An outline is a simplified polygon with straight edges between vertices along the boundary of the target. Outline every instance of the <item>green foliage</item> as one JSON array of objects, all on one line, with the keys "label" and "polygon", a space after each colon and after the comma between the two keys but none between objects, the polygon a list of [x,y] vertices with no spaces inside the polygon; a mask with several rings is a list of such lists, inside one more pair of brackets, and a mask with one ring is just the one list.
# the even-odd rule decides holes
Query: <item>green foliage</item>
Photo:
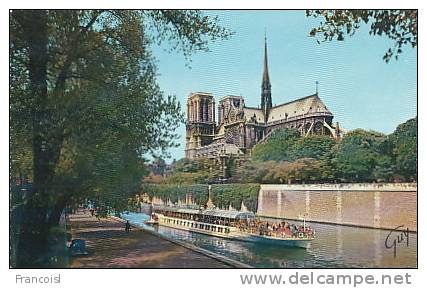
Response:
[{"label": "green foliage", "polygon": [[187,158],[182,158],[175,163],[174,171],[179,172],[197,172],[199,168],[198,162]]},{"label": "green foliage", "polygon": [[175,172],[164,180],[165,183],[186,184],[205,184],[209,182],[210,177],[209,172],[205,171],[199,171],[195,172]]},{"label": "green foliage", "polygon": [[[227,209],[230,205],[236,209],[240,210],[242,201],[247,208],[251,211],[256,212],[257,206],[259,188],[259,184],[223,184],[219,185],[212,185],[213,202],[218,208]],[[141,194],[147,193],[151,199],[155,197],[159,198],[166,202],[170,201],[174,203],[178,203],[178,201],[185,201],[187,195],[191,193],[194,202],[199,206],[203,206],[207,203],[208,197],[208,185],[188,185],[166,184],[143,184],[141,190]]]},{"label": "green foliage", "polygon": [[[176,145],[177,134],[176,129],[183,121],[183,113],[175,96],[164,95],[157,83],[155,60],[150,51],[150,43],[168,41],[173,49],[181,52],[187,57],[196,51],[207,51],[209,41],[227,38],[232,34],[220,26],[217,19],[205,16],[200,11],[176,10],[12,10],[10,14],[10,96],[11,168],[12,175],[24,174],[34,181],[34,193],[28,195],[25,211],[32,215],[24,230],[30,238],[37,234],[40,245],[44,244],[48,228],[58,222],[60,213],[65,207],[89,198],[95,200],[104,214],[111,209],[120,210],[126,208],[128,196],[138,191],[142,177],[146,174],[143,155],[165,154],[168,148]],[[34,252],[29,239],[27,249]]]},{"label": "green foliage", "polygon": [[285,129],[279,129],[264,143],[255,146],[252,152],[252,159],[255,161],[267,161],[271,160],[276,161],[294,161],[301,158],[310,158],[319,159],[327,153],[336,143],[334,139],[329,136],[323,135],[312,135],[305,137],[301,137],[299,132],[297,130],[284,128]]},{"label": "green foliage", "polygon": [[417,133],[418,129],[417,124],[417,116],[400,125],[396,129],[390,136],[390,142],[392,143],[393,149],[392,153],[395,160],[397,173],[398,173],[406,179],[409,180],[417,180],[417,159]]},{"label": "green foliage", "polygon": [[321,18],[322,21],[318,27],[312,29],[309,34],[312,37],[317,36],[324,41],[330,41],[334,39],[340,41],[344,40],[344,35],[353,36],[356,32],[363,24],[367,25],[370,24],[369,34],[373,35],[386,36],[394,42],[394,46],[388,49],[383,58],[387,63],[394,56],[396,60],[402,52],[402,48],[407,45],[413,47],[417,47],[418,41],[418,17],[417,10],[307,10],[306,15],[316,18]]},{"label": "green foliage", "polygon": [[277,161],[290,161],[294,160],[293,147],[296,141],[300,138],[300,134],[297,130],[293,129],[283,128],[285,129],[276,129],[270,137],[266,142],[259,144],[254,147],[252,151],[252,159],[255,161],[266,161],[270,160]]},{"label": "green foliage", "polygon": [[276,162],[272,161],[264,162],[256,162],[248,161],[238,172],[239,176],[238,180],[241,182],[246,182],[257,181],[257,183],[282,184],[303,183],[313,183],[321,181],[323,178],[323,171],[322,162],[318,160],[310,158],[301,158],[292,162],[284,161]]},{"label": "green foliage", "polygon": [[183,53],[187,60],[194,52],[201,51],[209,52],[209,42],[222,39],[227,39],[232,36],[232,32],[226,29],[219,24],[219,20],[217,16],[205,16],[201,11],[195,10],[142,10],[142,13],[147,21],[145,28],[153,33],[148,34],[151,40],[155,42],[159,45],[167,40],[172,50],[177,50]]},{"label": "green foliage", "polygon": [[234,179],[236,182],[245,183],[264,183],[265,179],[269,178],[276,165],[276,161],[262,161],[252,160],[247,162],[243,165],[237,169]]},{"label": "green foliage", "polygon": [[242,200],[244,204],[250,211],[255,212],[257,211],[258,195],[260,187],[259,184],[224,184],[222,185],[212,185],[213,199],[214,204],[218,207],[223,208],[228,208],[231,203],[232,207],[240,211]]},{"label": "green foliage", "polygon": [[289,137],[288,131],[283,131],[275,138],[271,138],[266,142],[255,147],[252,160],[247,162],[237,170],[234,181],[244,183],[308,183],[331,182],[365,182],[376,181],[380,182],[397,181],[417,181],[417,116],[398,126],[395,132],[388,136],[378,132],[359,129],[351,131],[344,136],[340,143],[327,136],[310,136],[303,138],[296,135]]},{"label": "green foliage", "polygon": [[373,179],[377,181],[384,182],[388,182],[392,180],[395,172],[395,165],[394,165],[392,157],[391,157],[387,155],[379,155],[376,160],[376,163],[374,168],[372,172]]},{"label": "green foliage", "polygon": [[383,134],[371,131],[365,131],[361,129],[358,129],[347,133],[339,145],[337,152],[335,156],[334,163],[337,169],[339,177],[346,181],[353,181],[357,182],[370,181],[374,180],[373,171],[377,164],[378,159],[381,155],[383,146],[387,136]]},{"label": "green foliage", "polygon": [[191,185],[169,184],[148,184],[146,183],[141,186],[140,194],[148,194],[151,200],[155,197],[159,198],[166,202],[169,201],[176,203],[180,200],[185,200],[187,194],[191,194],[195,203],[199,205],[203,205],[206,204],[208,198],[207,191],[207,185]]},{"label": "green foliage", "polygon": [[336,142],[332,137],[324,135],[312,135],[314,136],[303,137],[297,140],[292,148],[294,149],[293,155],[293,159],[306,158],[310,158],[319,159],[328,153],[336,143]]},{"label": "green foliage", "polygon": [[144,179],[146,182],[153,183],[174,184],[172,183],[181,184],[206,184],[211,182],[216,179],[220,178],[223,172],[220,169],[217,162],[207,158],[203,158],[195,160],[191,160],[186,158],[184,158],[175,162],[172,170],[170,174],[166,177],[157,177],[154,175],[149,176]]},{"label": "green foliage", "polygon": [[[88,197],[104,198],[109,204],[134,191],[145,172],[141,155],[163,153],[174,144],[177,138],[176,127],[184,120],[181,108],[175,97],[164,95],[157,83],[155,63],[150,51],[150,43],[168,41],[172,49],[180,51],[187,57],[196,51],[207,51],[209,41],[228,38],[231,33],[219,25],[218,19],[205,16],[200,11],[134,10],[53,10],[48,12],[44,10],[13,10],[11,14],[10,70],[11,80],[11,164],[13,173],[40,174],[34,181],[47,181],[42,185],[60,187],[59,191],[42,193],[44,201],[50,201],[53,206],[59,197],[75,201]],[[46,155],[33,155],[35,134],[40,140],[39,145]],[[45,162],[51,167],[44,172],[32,166],[32,162],[41,164]],[[38,59],[45,59],[44,66],[35,71],[31,63]],[[35,39],[48,49],[34,52]],[[45,84],[46,90],[33,93],[32,88]],[[112,191],[116,191],[118,197],[112,197]],[[33,123],[43,123],[34,128]],[[41,111],[37,115],[32,111]],[[34,119],[34,114],[41,119]]]}]

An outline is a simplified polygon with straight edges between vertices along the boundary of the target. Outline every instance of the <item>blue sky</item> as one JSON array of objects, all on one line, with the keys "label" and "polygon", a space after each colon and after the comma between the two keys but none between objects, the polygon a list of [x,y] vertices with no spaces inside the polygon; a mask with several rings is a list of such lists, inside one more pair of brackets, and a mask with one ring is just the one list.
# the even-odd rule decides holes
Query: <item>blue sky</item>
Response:
[{"label": "blue sky", "polygon": [[[218,15],[223,26],[231,29],[235,33],[231,39],[212,43],[209,52],[200,52],[191,57],[191,69],[187,67],[185,58],[176,52],[168,53],[163,47],[153,46],[153,53],[158,62],[158,79],[161,89],[167,94],[175,94],[186,111],[186,97],[192,92],[200,91],[213,93],[218,104],[218,98],[228,95],[242,95],[245,99],[246,105],[255,107],[260,104],[261,82],[263,65],[264,31],[267,30],[269,66],[273,105],[279,104],[309,95],[315,92],[315,81],[319,81],[319,96],[334,115],[334,122],[340,122],[340,126],[347,130],[361,128],[391,134],[397,125],[417,115],[417,58],[416,49],[405,47],[402,54],[397,61],[393,60],[388,64],[383,61],[382,56],[393,43],[386,37],[368,35],[368,27],[362,27],[352,38],[346,37],[345,41],[323,42],[319,45],[314,38],[308,36],[309,30],[317,25],[317,19],[307,18],[304,11],[208,11],[207,14]],[[178,131],[181,135],[180,147],[169,149],[173,159],[179,159],[184,156],[185,140],[185,128],[183,124]]]}]

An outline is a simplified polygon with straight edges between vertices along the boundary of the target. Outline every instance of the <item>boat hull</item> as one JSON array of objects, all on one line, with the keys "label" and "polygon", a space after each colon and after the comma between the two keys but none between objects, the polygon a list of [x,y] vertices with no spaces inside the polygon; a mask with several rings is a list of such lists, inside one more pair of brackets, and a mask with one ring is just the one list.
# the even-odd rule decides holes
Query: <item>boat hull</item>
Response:
[{"label": "boat hull", "polygon": [[151,219],[146,221],[145,220],[144,224],[149,225],[157,225],[160,223],[158,221],[152,220]]},{"label": "boat hull", "polygon": [[240,240],[248,242],[254,242],[269,245],[278,245],[292,247],[304,248],[305,249],[310,248],[312,239],[306,238],[284,238],[280,239],[271,237],[258,235],[255,235],[251,234],[253,235],[243,236],[239,237],[239,241]]}]

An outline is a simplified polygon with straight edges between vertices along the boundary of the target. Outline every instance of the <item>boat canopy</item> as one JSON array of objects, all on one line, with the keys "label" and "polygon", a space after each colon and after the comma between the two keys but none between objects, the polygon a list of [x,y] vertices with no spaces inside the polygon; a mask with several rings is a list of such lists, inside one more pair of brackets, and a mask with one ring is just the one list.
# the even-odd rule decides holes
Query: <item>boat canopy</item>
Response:
[{"label": "boat canopy", "polygon": [[158,207],[154,207],[156,211],[157,210],[172,212],[189,214],[200,214],[200,212],[201,210],[196,209],[179,207],[167,206],[156,206]]},{"label": "boat canopy", "polygon": [[255,214],[253,212],[245,211],[228,210],[214,209],[201,210],[197,209],[185,208],[181,207],[163,206],[157,206],[154,210],[158,210],[178,213],[189,214],[222,218],[235,219],[250,219],[255,217]]},{"label": "boat canopy", "polygon": [[246,211],[226,210],[214,209],[210,209],[212,210],[204,210],[200,213],[203,215],[225,218],[234,219],[247,219],[254,218],[255,214],[252,212]]}]

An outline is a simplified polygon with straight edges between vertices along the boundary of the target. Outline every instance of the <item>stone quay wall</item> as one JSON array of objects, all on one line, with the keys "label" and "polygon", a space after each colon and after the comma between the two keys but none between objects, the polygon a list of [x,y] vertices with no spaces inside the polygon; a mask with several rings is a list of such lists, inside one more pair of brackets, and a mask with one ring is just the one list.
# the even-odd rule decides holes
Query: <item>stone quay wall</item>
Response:
[{"label": "stone quay wall", "polygon": [[392,183],[380,184],[314,184],[292,185],[261,185],[258,200],[257,216],[270,217],[298,220],[305,215],[306,220],[318,222],[386,229],[393,229],[401,225],[412,231],[417,231],[417,183]]}]

